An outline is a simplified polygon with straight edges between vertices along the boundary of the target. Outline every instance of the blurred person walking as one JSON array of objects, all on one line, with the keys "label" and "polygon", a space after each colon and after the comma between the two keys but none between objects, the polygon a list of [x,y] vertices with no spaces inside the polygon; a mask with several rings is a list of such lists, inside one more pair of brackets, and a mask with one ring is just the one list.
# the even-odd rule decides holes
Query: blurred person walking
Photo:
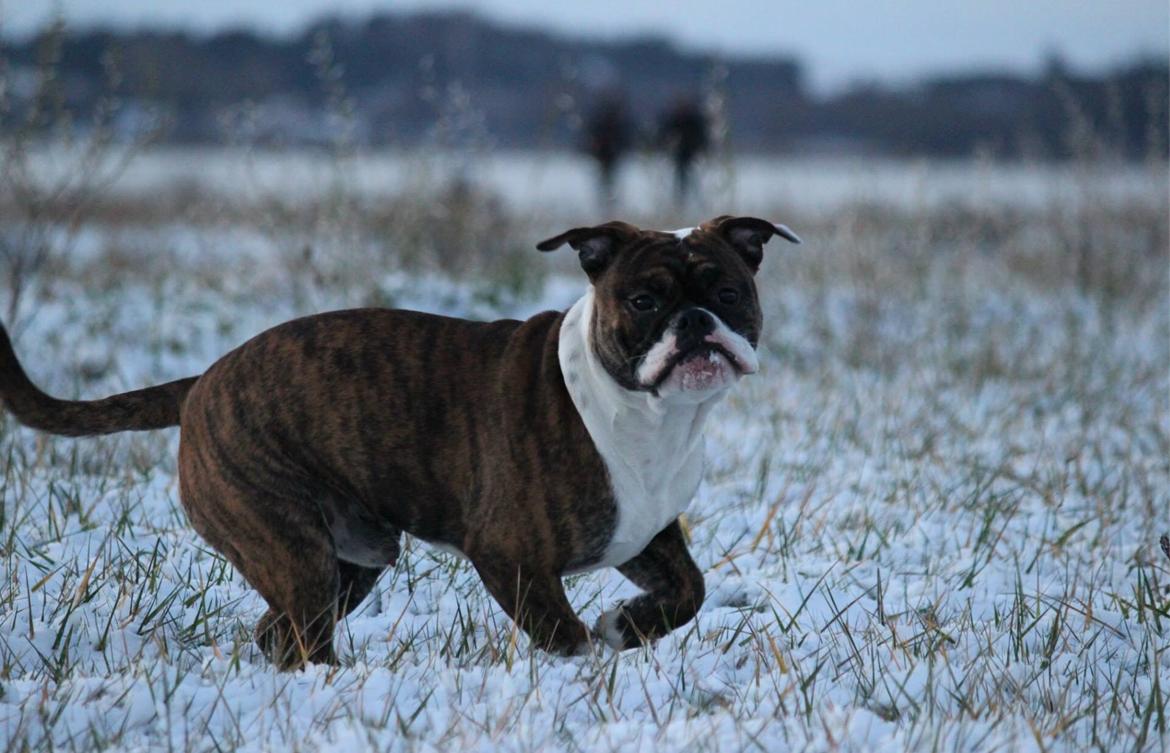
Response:
[{"label": "blurred person walking", "polygon": [[612,213],[617,205],[616,176],[620,161],[631,147],[632,131],[624,96],[614,93],[609,93],[601,98],[593,108],[586,122],[584,149],[598,164],[599,202],[603,212]]},{"label": "blurred person walking", "polygon": [[660,119],[659,144],[669,152],[674,166],[675,182],[675,202],[678,207],[685,207],[692,193],[691,168],[696,158],[708,150],[710,143],[710,129],[707,116],[696,99],[686,96],[679,97]]}]

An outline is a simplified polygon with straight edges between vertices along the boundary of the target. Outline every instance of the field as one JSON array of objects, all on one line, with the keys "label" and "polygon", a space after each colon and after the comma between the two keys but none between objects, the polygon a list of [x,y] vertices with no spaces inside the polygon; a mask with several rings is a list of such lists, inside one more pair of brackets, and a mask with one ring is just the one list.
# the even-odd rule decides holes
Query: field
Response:
[{"label": "field", "polygon": [[[708,598],[696,621],[650,647],[565,660],[535,652],[488,597],[468,564],[415,542],[340,631],[341,666],[275,674],[249,640],[263,603],[187,526],[177,498],[175,430],[78,440],[42,436],[0,416],[0,742],[10,751],[693,750],[1155,751],[1170,748],[1170,561],[1157,540],[1170,531],[1170,212],[1166,164],[1021,165],[737,160],[711,164],[701,197],[684,213],[669,209],[665,167],[638,163],[624,178],[624,217],[649,227],[680,227],[722,213],[756,213],[793,226],[804,246],[769,245],[759,280],[766,316],[761,373],[743,381],[709,427],[707,476],[688,512],[693,554],[705,573]],[[261,329],[300,314],[356,305],[394,305],[473,317],[519,317],[572,304],[586,284],[571,255],[541,256],[533,243],[577,223],[598,221],[585,165],[566,155],[381,155],[323,159],[239,152],[143,154],[127,171],[99,164],[78,180],[76,155],[60,150],[27,156],[26,191],[0,190],[4,316],[32,378],[55,395],[96,397],[196,373]],[[614,571],[570,578],[569,597],[588,623],[633,588]]]}]

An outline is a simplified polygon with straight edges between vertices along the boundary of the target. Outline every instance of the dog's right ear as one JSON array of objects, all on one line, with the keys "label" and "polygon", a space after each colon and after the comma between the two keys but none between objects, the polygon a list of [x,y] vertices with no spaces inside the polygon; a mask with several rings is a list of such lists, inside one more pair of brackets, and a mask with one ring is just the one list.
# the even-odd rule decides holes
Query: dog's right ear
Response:
[{"label": "dog's right ear", "polygon": [[574,228],[537,244],[536,249],[545,252],[552,251],[567,243],[578,253],[581,266],[591,280],[595,280],[609,264],[618,248],[631,239],[639,232],[635,226],[619,221],[612,221],[596,226]]}]

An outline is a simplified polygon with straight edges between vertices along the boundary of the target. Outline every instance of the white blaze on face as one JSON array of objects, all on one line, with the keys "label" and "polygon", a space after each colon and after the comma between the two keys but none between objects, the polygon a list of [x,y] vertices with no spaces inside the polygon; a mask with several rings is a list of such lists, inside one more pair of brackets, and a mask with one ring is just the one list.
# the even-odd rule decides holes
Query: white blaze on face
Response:
[{"label": "white blaze on face", "polygon": [[705,341],[721,346],[729,352],[735,361],[738,369],[742,374],[751,374],[757,372],[759,368],[759,363],[756,351],[746,339],[731,329],[718,317],[712,314],[716,327],[715,331],[705,337]]},{"label": "white blaze on face", "polygon": [[696,228],[692,227],[682,228],[671,231],[668,231],[676,238],[680,240],[684,239],[690,235]]},{"label": "white blaze on face", "polygon": [[666,330],[663,336],[647,353],[642,363],[638,368],[635,376],[641,385],[650,385],[655,383],[660,377],[669,364],[671,359],[677,354],[677,338],[672,323]]},{"label": "white blaze on face", "polygon": [[729,363],[721,352],[703,354],[701,363],[692,357],[680,362],[676,360],[679,353],[677,335],[675,329],[677,319],[667,327],[661,339],[653,345],[634,374],[640,383],[647,386],[656,384],[662,380],[666,369],[673,367],[674,373],[669,378],[669,387],[679,391],[710,390],[730,386],[739,375],[755,373],[759,367],[758,356],[748,340],[728,327],[717,315],[703,308],[711,316],[716,328],[705,337],[703,341],[719,346],[730,355],[735,364]]}]

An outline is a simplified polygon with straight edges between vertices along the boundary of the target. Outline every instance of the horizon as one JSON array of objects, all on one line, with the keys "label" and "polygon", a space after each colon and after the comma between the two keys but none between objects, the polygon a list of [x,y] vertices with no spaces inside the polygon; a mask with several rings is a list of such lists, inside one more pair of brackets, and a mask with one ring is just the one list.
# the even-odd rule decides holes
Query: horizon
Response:
[{"label": "horizon", "polygon": [[[681,50],[738,58],[791,58],[800,62],[808,89],[822,95],[866,84],[905,85],[929,78],[980,71],[1035,76],[1053,59],[1075,71],[1100,72],[1170,55],[1170,5],[1144,0],[1125,0],[1104,14],[1100,8],[1061,8],[1059,0],[1043,0],[1009,16],[1017,24],[1006,34],[1002,23],[1009,0],[942,8],[923,0],[906,0],[893,9],[861,8],[841,15],[828,7],[813,8],[795,7],[768,15],[765,22],[745,24],[744,19],[758,14],[760,5],[743,0],[726,4],[713,14],[711,7],[688,0],[667,13],[650,3],[622,2],[622,13],[610,12],[619,4],[607,2],[550,10],[530,0],[480,0],[476,2],[397,2],[392,8],[370,0],[297,0],[277,6],[266,4],[242,8],[225,0],[212,0],[197,7],[158,7],[147,0],[59,0],[49,8],[28,9],[9,2],[0,4],[0,35],[10,38],[28,37],[59,17],[72,29],[125,32],[169,30],[209,36],[232,30],[246,30],[265,37],[286,38],[325,18],[360,23],[374,16],[464,12],[500,27],[531,29],[571,39],[615,42],[652,38],[664,40]],[[896,32],[872,35],[875,13]],[[942,24],[966,26],[963,35],[938,34]],[[773,28],[779,16],[798,16],[789,27]],[[1121,33],[1101,34],[1102,22]],[[827,6],[843,5],[845,0],[830,0]],[[1062,19],[1059,26],[1049,24],[1053,17]]]}]

